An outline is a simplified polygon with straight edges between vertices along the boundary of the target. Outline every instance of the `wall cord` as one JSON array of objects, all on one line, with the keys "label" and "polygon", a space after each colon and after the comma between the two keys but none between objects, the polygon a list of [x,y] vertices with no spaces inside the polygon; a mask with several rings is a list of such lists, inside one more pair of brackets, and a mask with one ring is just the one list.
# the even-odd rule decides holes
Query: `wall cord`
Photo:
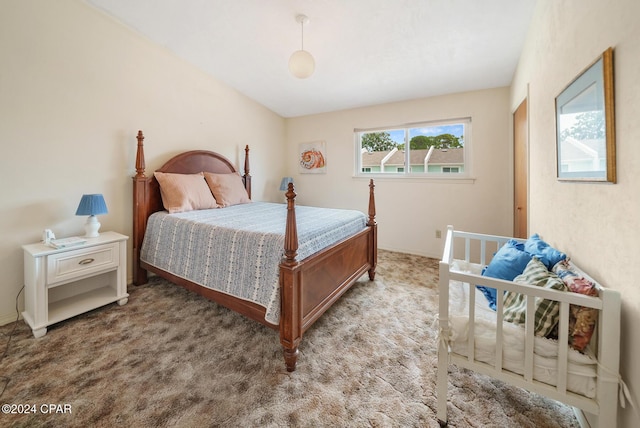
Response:
[{"label": "wall cord", "polygon": [[[16,308],[17,317],[13,327],[8,334],[8,339],[4,351],[0,357],[0,362],[4,359],[8,353],[11,340],[16,330],[20,316],[18,305],[18,300],[20,295],[24,289],[24,285],[23,285],[16,296],[15,308]],[[11,379],[9,376],[0,375],[0,381],[4,384],[0,393],[0,398],[3,395]]]}]

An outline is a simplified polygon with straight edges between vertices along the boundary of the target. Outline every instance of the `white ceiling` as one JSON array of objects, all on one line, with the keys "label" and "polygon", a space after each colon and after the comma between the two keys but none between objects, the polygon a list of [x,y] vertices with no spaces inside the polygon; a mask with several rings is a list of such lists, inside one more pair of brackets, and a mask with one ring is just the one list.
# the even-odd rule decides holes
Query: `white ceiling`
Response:
[{"label": "white ceiling", "polygon": [[[149,39],[161,45],[225,83],[284,117],[290,117],[451,93],[510,85],[533,12],[536,0],[85,0]],[[301,44],[301,28],[294,18],[302,12],[311,20],[304,28],[304,48],[315,57],[316,67],[314,74],[306,79],[297,79],[288,73],[288,58]]]}]

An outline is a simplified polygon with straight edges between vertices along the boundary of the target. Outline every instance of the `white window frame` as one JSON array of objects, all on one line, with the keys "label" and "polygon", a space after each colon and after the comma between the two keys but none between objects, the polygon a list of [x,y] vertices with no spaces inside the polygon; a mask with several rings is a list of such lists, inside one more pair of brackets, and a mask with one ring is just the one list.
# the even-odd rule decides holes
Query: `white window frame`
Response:
[{"label": "white window frame", "polygon": [[[472,121],[471,117],[458,118],[410,123],[399,125],[387,126],[371,128],[358,128],[354,129],[355,165],[354,172],[354,177],[402,179],[434,179],[453,180],[468,179],[472,178],[472,143],[471,138],[472,132]],[[464,130],[463,138],[464,142],[464,163],[463,172],[459,173],[443,172],[422,172],[416,173],[411,171],[410,156],[410,149],[405,150],[405,163],[404,172],[363,172],[362,159],[361,137],[362,133],[381,132],[399,130],[404,130],[404,140],[405,148],[409,148],[409,130],[414,128],[423,127],[432,127],[442,125],[453,125],[456,124],[464,124]]]}]

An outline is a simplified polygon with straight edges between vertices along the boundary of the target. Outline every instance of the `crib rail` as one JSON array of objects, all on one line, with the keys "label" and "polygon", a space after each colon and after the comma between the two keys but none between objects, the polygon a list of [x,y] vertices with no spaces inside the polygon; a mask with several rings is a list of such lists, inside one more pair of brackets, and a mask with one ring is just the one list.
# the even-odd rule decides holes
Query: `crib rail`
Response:
[{"label": "crib rail", "polygon": [[[598,285],[599,295],[595,297],[549,289],[451,270],[451,266],[455,259],[486,266],[495,252],[509,240],[514,238],[458,231],[449,225],[440,266],[439,317],[441,339],[439,347],[438,394],[437,414],[440,421],[446,421],[446,406],[447,370],[443,368],[450,362],[568,404],[610,422],[616,420],[617,404],[617,382],[611,382],[611,373],[618,373],[619,359],[620,293]],[[525,353],[523,374],[518,374],[503,368],[503,322],[496,322],[495,361],[490,364],[477,360],[475,353],[475,292],[469,292],[468,310],[469,314],[467,354],[461,355],[451,352],[445,339],[449,336],[449,289],[450,279],[469,284],[470,290],[477,284],[497,289],[496,320],[502,320],[504,315],[504,291],[510,291],[526,295],[526,319],[524,329],[525,340],[524,345]],[[598,309],[597,332],[592,339],[590,347],[598,359],[596,398],[592,399],[568,391],[569,342],[568,338],[570,305],[577,305]],[[534,349],[535,343],[534,318],[536,297],[559,302],[560,312],[557,367],[558,376],[555,386],[534,380]]]},{"label": "crib rail", "polygon": [[[490,262],[492,254],[494,253],[509,240],[513,239],[519,242],[523,242],[526,240],[502,236],[468,232],[454,230],[452,226],[448,226],[443,255],[443,260],[450,264],[456,258],[470,262],[474,261],[482,265],[486,265]],[[460,253],[454,254],[454,242],[460,240],[464,242]]]}]

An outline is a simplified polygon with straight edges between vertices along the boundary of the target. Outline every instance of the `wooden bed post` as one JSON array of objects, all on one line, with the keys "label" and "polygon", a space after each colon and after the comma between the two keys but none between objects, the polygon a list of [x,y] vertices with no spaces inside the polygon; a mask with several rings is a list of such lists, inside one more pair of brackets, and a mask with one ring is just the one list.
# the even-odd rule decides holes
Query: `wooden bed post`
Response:
[{"label": "wooden bed post", "polygon": [[284,245],[285,251],[285,258],[284,263],[287,265],[292,265],[296,264],[296,259],[298,246],[297,225],[295,211],[295,200],[296,194],[294,190],[294,183],[288,183],[288,190],[285,195],[287,199],[287,214],[285,232],[285,241]]},{"label": "wooden bed post", "polygon": [[145,170],[144,145],[143,147],[144,136],[141,130],[139,130],[137,136],[136,174],[133,178],[133,237],[132,241],[133,247],[133,284],[140,285],[147,283],[147,270],[140,268],[140,253],[148,216],[146,211],[148,204],[147,184],[148,180],[145,174]]},{"label": "wooden bed post", "polygon": [[299,351],[298,347],[301,340],[302,332],[301,293],[299,277],[295,268],[298,264],[296,259],[298,247],[297,225],[295,211],[295,197],[294,184],[289,182],[286,194],[287,202],[287,211],[284,248],[285,254],[280,267],[280,276],[281,306],[282,315],[280,321],[280,340],[283,347],[285,363],[287,371],[291,372],[295,370]]},{"label": "wooden bed post", "polygon": [[139,130],[136,138],[138,142],[137,144],[136,163],[136,178],[141,177],[145,178],[145,169],[146,167],[144,155],[144,148],[143,146],[144,136],[141,130]]},{"label": "wooden bed post", "polygon": [[371,247],[371,261],[372,267],[368,272],[369,278],[372,282],[375,278],[375,273],[377,262],[377,224],[375,220],[376,211],[375,206],[375,202],[374,189],[375,187],[373,179],[370,179],[369,186],[370,191],[369,192],[368,220],[367,225],[372,228],[372,239],[373,241]]},{"label": "wooden bed post", "polygon": [[250,146],[246,145],[245,150],[245,154],[244,171],[243,180],[249,199],[251,199],[251,180],[249,162],[249,147]]}]

